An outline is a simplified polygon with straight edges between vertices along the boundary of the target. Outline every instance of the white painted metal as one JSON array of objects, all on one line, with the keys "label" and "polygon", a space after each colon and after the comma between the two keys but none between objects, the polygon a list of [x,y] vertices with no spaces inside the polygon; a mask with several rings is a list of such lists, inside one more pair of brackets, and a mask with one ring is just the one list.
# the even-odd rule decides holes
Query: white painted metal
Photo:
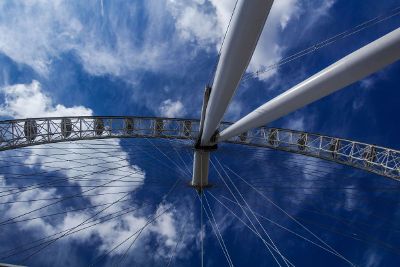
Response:
[{"label": "white painted metal", "polygon": [[[81,116],[79,117],[59,117],[35,118],[0,121],[0,156],[2,151],[61,142],[71,142],[81,140],[99,140],[111,138],[152,138],[190,140],[195,141],[199,135],[199,120],[152,117],[115,116],[103,117]],[[290,152],[332,161],[365,170],[400,181],[400,150],[392,149],[345,139],[304,132],[282,129],[260,127],[247,132],[247,134],[237,136],[228,140],[229,143],[251,146],[261,147]],[[103,121],[105,130],[101,135],[96,134],[95,120]],[[24,129],[27,121],[36,126],[35,138]],[[64,121],[68,121],[70,129],[65,130]],[[231,123],[221,123],[223,128],[228,127]],[[201,162],[208,163],[207,158]]]},{"label": "white painted metal", "polygon": [[193,171],[193,175],[191,185],[196,188],[201,189],[202,189],[208,186],[209,161],[210,152],[208,151],[199,150],[195,150],[194,155]]},{"label": "white painted metal", "polygon": [[220,57],[216,71],[213,86],[207,107],[204,124],[203,133],[201,139],[202,146],[209,144],[210,140],[217,128],[237,87],[242,76],[249,63],[274,0],[239,0],[229,29],[226,38]]},{"label": "white painted metal", "polygon": [[287,114],[334,92],[367,76],[400,59],[400,27],[386,35],[354,52],[338,61],[282,94],[278,96],[261,106],[221,132],[217,138],[217,142],[223,141],[254,128],[267,124]]}]

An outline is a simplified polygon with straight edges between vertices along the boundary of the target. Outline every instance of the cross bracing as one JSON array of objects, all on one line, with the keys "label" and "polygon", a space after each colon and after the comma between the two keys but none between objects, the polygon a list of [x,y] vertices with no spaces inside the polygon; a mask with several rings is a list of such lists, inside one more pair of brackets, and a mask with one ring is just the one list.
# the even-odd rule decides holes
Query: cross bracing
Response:
[{"label": "cross bracing", "polygon": [[[96,116],[92,117],[70,117],[36,118],[0,121],[0,150],[6,150],[44,144],[70,141],[113,138],[156,138],[198,140],[200,120],[190,119],[122,116],[118,117],[104,116],[105,117]],[[359,142],[337,137],[333,137],[320,134],[277,128],[260,127],[231,138],[224,142],[252,146],[262,147],[315,157],[358,168],[384,176],[400,180],[400,151],[371,144]],[[220,127],[221,131],[232,124],[224,121]]]}]

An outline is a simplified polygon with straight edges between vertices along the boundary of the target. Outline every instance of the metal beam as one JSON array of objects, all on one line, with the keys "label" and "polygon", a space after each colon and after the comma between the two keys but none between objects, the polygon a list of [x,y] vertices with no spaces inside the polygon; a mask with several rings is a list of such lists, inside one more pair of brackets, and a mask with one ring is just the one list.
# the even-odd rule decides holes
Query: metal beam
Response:
[{"label": "metal beam", "polygon": [[201,138],[201,145],[208,145],[212,136],[213,136],[219,125],[243,74],[247,67],[254,51],[272,5],[274,0],[238,0],[237,6],[221,52],[209,100],[206,111],[203,132]]},{"label": "metal beam", "polygon": [[205,188],[209,186],[208,181],[209,166],[209,162],[210,152],[208,151],[199,150],[195,150],[194,154],[193,171],[193,175],[192,179],[191,186],[201,191]]},{"label": "metal beam", "polygon": [[[112,138],[150,138],[175,139],[195,141],[199,135],[199,120],[155,117],[113,116],[95,117],[85,116],[83,117],[68,117],[34,118],[4,121],[0,121],[0,151],[8,150],[31,146],[62,142],[67,142],[83,140],[98,140]],[[400,151],[383,147],[335,137],[286,129],[270,128],[261,127],[231,138],[225,142],[239,145],[273,149],[327,160],[361,169],[400,181]],[[197,172],[203,175],[193,177],[192,182],[193,186],[200,185],[199,189],[204,188],[208,181],[205,177],[206,172],[198,169]],[[208,152],[200,154],[204,151],[195,151],[200,158],[194,159],[195,163],[194,169],[202,165],[202,162],[208,162]],[[221,129],[229,127],[233,123],[221,122]],[[201,163],[196,165],[196,161]]]},{"label": "metal beam", "polygon": [[250,129],[265,125],[281,117],[321,98],[330,94],[367,76],[400,59],[400,27],[386,35],[354,52],[333,64],[306,80],[261,106],[220,133],[217,137],[217,141],[223,141],[247,131]]}]

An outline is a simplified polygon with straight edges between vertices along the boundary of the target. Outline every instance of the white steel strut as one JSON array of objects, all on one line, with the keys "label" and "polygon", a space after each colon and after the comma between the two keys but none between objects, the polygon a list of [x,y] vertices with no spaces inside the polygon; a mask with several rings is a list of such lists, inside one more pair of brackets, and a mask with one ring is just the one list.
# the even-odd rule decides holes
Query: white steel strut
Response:
[{"label": "white steel strut", "polygon": [[[254,0],[250,1],[242,0],[238,0],[236,10],[226,36],[226,40],[220,54],[212,88],[208,88],[206,90],[202,111],[201,122],[200,137],[194,155],[192,185],[200,190],[204,187],[208,185],[209,151],[207,147],[210,143],[210,140],[218,128],[223,116],[245,70],[248,65],[254,51],[270,10],[274,0]],[[207,91],[211,89],[211,93]]]},{"label": "white steel strut", "polygon": [[283,116],[355,82],[369,75],[400,59],[400,27],[375,41],[350,54],[299,84],[261,106],[220,133],[217,137],[217,141],[223,141],[252,129],[269,123]]},{"label": "white steel strut", "polygon": [[254,51],[270,10],[274,0],[239,0],[229,29],[227,33],[226,40],[222,48],[219,60],[217,67],[209,101],[208,101],[201,140],[201,145],[207,145],[217,129],[219,125],[243,74],[248,65]]}]

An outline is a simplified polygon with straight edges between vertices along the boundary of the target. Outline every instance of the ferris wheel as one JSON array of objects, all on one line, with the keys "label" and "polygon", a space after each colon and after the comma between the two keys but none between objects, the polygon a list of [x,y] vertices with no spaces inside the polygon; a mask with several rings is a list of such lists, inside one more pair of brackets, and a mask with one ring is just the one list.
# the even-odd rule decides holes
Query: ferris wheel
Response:
[{"label": "ferris wheel", "polygon": [[[0,220],[0,227],[6,228],[16,224],[32,224],[45,220],[53,220],[62,225],[49,231],[47,235],[30,240],[17,240],[16,245],[0,253],[0,262],[10,260],[24,264],[51,249],[53,244],[89,231],[88,240],[97,234],[107,237],[118,235],[117,240],[100,249],[94,258],[84,261],[92,266],[107,265],[125,266],[137,262],[128,255],[133,248],[149,252],[135,243],[149,228],[162,235],[168,248],[167,253],[161,248],[156,252],[164,255],[164,266],[169,266],[186,257],[198,257],[201,266],[212,266],[206,252],[217,248],[227,266],[244,266],[245,259],[234,253],[229,242],[236,242],[223,234],[223,229],[229,227],[231,223],[217,220],[217,211],[227,220],[236,220],[247,231],[243,240],[247,239],[247,234],[260,240],[260,246],[265,253],[260,265],[297,266],[293,255],[282,247],[265,224],[270,224],[330,256],[338,264],[356,266],[354,259],[306,226],[306,219],[300,219],[290,211],[280,205],[266,192],[287,190],[293,182],[283,176],[273,178],[268,172],[265,179],[245,177],[241,170],[251,171],[254,162],[262,163],[267,171],[279,167],[285,174],[301,172],[310,178],[304,182],[314,185],[326,177],[320,173],[343,176],[341,168],[354,169],[355,175],[370,175],[394,184],[392,190],[400,179],[400,151],[380,146],[328,135],[266,126],[271,122],[343,88],[379,70],[400,59],[400,28],[393,31],[357,50],[264,104],[236,122],[224,122],[222,119],[250,61],[273,2],[261,0],[253,1],[238,0],[218,58],[212,78],[205,88],[200,119],[129,116],[80,116],[29,118],[0,121],[0,147],[2,174],[16,181],[12,186],[4,186],[0,192],[0,205],[9,205],[15,209]],[[168,214],[174,214],[174,206],[170,199],[183,202],[182,207],[189,212],[198,209],[198,218],[179,214],[181,231],[172,237],[155,226],[161,220],[168,221]],[[267,204],[288,220],[300,230],[295,232],[275,218],[270,218],[253,208],[253,201]],[[364,231],[364,236],[358,238],[387,248],[395,253],[400,253],[395,247],[379,240]],[[178,253],[188,246],[185,236],[199,249],[198,255],[184,255],[179,259]],[[313,213],[349,224],[325,211],[314,209]],[[21,166],[20,159],[26,159],[22,165],[33,172],[15,174],[12,169]],[[141,191],[146,185],[151,188],[150,199],[142,196]],[[61,213],[53,208],[67,202],[69,207]],[[150,162],[151,169],[140,168],[141,161]],[[28,209],[18,210],[18,203],[29,203]],[[152,216],[144,216],[139,209],[152,210]],[[39,190],[50,187],[55,197]],[[73,212],[85,211],[84,216],[74,218]],[[313,187],[303,187],[305,195],[311,194]],[[123,217],[133,213],[142,215],[134,217]],[[260,185],[260,181],[269,182],[270,186]],[[117,229],[113,234],[102,229]],[[157,238],[148,234],[148,238],[156,242]],[[133,205],[136,196],[141,203]],[[248,194],[255,196],[249,201]],[[136,226],[131,229],[126,223]]]}]

